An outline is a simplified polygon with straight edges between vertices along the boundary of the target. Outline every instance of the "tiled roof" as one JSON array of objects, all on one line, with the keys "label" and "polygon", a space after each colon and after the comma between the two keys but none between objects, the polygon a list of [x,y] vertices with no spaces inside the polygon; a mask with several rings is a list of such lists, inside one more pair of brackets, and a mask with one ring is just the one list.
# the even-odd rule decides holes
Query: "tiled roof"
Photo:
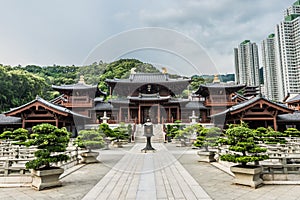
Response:
[{"label": "tiled roof", "polygon": [[130,100],[141,100],[146,101],[161,100],[167,100],[171,98],[171,96],[160,96],[159,93],[149,94],[144,94],[140,93],[139,96],[128,96],[127,98]]},{"label": "tiled roof", "polygon": [[89,118],[89,117],[76,113],[64,107],[62,107],[60,106],[47,101],[42,98],[37,96],[36,99],[21,106],[16,108],[14,108],[7,112],[5,113],[9,113],[25,107],[36,102],[40,102],[40,103],[44,104],[44,105],[59,111],[66,113],[68,113],[75,116],[85,118]]},{"label": "tiled roof", "polygon": [[95,106],[93,110],[103,111],[108,110],[112,110],[113,108],[113,107],[110,103],[104,102],[100,102],[102,103],[99,103]]},{"label": "tiled roof", "polygon": [[75,83],[77,84],[65,85],[56,86],[58,85],[52,85],[52,88],[55,89],[70,90],[78,90],[93,89],[97,89],[97,85],[89,85],[82,83]]},{"label": "tiled roof", "polygon": [[300,114],[299,112],[295,112],[291,114],[284,114],[278,115],[277,120],[279,122],[300,122]]},{"label": "tiled roof", "polygon": [[96,102],[101,102],[105,99],[102,97],[97,97],[93,100]]},{"label": "tiled roof", "polygon": [[205,85],[201,84],[195,93],[195,94],[199,94],[203,96],[208,96],[211,94],[209,93],[220,92],[222,90],[224,90],[224,93],[233,93],[238,91],[245,87],[245,85],[239,85],[216,83],[212,83],[214,84],[207,84]]},{"label": "tiled roof", "polygon": [[6,116],[4,114],[0,114],[0,124],[4,125],[5,124],[21,124],[22,122],[21,123],[21,118],[18,117]]},{"label": "tiled roof", "polygon": [[203,103],[204,102],[196,101],[192,101],[188,102],[185,106],[185,108],[190,109],[206,109],[208,108],[204,106]]},{"label": "tiled roof", "polygon": [[285,109],[289,109],[286,105],[282,104],[275,103],[270,101],[267,99],[266,98],[257,96],[258,97],[254,97],[246,101],[244,101],[234,106],[233,106],[226,110],[216,114],[210,116],[213,117],[223,115],[228,114],[226,113],[232,112],[247,106],[250,105],[255,102],[261,99],[263,99],[277,106],[281,107]]},{"label": "tiled roof", "polygon": [[61,100],[67,102],[67,98],[66,100],[63,96],[65,96],[63,94],[49,101],[52,103],[54,103],[58,100]]},{"label": "tiled roof", "polygon": [[286,101],[287,103],[296,101],[300,101],[300,94]]},{"label": "tiled roof", "polygon": [[244,101],[248,100],[245,96],[238,94],[240,93],[235,92],[235,94],[232,98],[232,100],[237,99],[235,98],[239,98],[243,100]]},{"label": "tiled roof", "polygon": [[112,99],[107,102],[122,104],[129,104],[130,103],[128,99]]},{"label": "tiled roof", "polygon": [[155,83],[174,82],[178,82],[182,81],[187,82],[185,81],[190,81],[190,79],[170,79],[168,74],[156,73],[138,73],[134,74],[131,74],[129,78],[127,79],[108,79],[105,81],[110,82],[117,82],[124,83],[128,82],[135,83]]}]

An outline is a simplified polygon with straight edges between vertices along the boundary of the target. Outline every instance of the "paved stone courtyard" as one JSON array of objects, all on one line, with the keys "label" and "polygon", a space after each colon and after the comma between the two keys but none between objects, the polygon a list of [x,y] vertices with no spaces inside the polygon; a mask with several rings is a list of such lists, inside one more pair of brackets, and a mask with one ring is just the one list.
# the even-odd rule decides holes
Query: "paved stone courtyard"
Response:
[{"label": "paved stone courtyard", "polygon": [[196,154],[196,150],[189,148],[177,147],[173,144],[164,144],[154,143],[152,146],[158,150],[154,153],[140,153],[145,144],[132,144],[119,148],[101,151],[99,159],[100,163],[79,166],[77,170],[67,175],[61,179],[64,186],[40,191],[36,191],[30,188],[0,188],[0,199],[20,199],[24,200],[31,199],[119,199],[221,199],[257,199],[261,200],[282,199],[300,199],[300,185],[266,185],[257,189],[253,189],[248,187],[235,185],[231,183],[233,178],[229,175],[210,164],[197,162],[198,158]]}]

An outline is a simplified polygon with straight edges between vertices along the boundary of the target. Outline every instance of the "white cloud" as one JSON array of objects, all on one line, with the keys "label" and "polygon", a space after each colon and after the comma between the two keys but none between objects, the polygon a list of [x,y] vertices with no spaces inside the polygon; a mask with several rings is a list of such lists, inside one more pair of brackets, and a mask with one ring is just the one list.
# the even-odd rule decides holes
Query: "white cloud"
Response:
[{"label": "white cloud", "polygon": [[[0,63],[13,65],[20,64],[38,64],[42,65],[63,64],[76,64],[80,65],[89,52],[98,44],[113,35],[133,28],[154,27],[160,27],[173,29],[189,36],[201,44],[211,57],[221,72],[233,72],[233,50],[242,40],[249,39],[258,43],[274,30],[275,25],[283,19],[283,10],[292,4],[294,0],[191,0],[166,0],[162,1],[154,0],[135,0],[125,1],[119,0],[107,1],[87,0],[83,2],[79,0],[51,1],[45,3],[37,0],[29,0],[25,2],[20,0],[7,1],[1,5],[2,11],[0,35]],[[102,60],[100,56],[96,61]]]}]

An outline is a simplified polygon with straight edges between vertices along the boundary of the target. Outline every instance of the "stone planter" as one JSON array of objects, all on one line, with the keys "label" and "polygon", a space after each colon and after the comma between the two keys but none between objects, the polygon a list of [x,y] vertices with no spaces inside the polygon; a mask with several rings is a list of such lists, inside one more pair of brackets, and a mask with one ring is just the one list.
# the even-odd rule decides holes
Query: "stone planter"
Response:
[{"label": "stone planter", "polygon": [[60,168],[50,168],[52,169],[33,170],[31,171],[32,177],[32,187],[37,190],[41,190],[45,188],[56,187],[60,186],[62,185],[60,181],[59,182],[59,177],[64,171],[64,169]]},{"label": "stone planter", "polygon": [[100,161],[98,160],[97,159],[97,158],[99,154],[99,152],[94,152],[90,151],[92,152],[85,152],[80,154],[80,155],[82,158],[82,159],[81,163],[85,163],[87,164],[92,163],[96,163]]},{"label": "stone planter", "polygon": [[211,151],[199,151],[198,150],[197,155],[200,157],[199,162],[206,162],[211,163],[209,162],[214,162],[217,160],[213,157],[215,157],[215,152]]},{"label": "stone planter", "polygon": [[260,166],[247,165],[246,167],[240,165],[237,165],[230,167],[231,172],[235,175],[234,183],[248,186],[255,188],[256,188],[263,183],[263,181],[260,177],[260,176],[262,172],[262,167]]}]

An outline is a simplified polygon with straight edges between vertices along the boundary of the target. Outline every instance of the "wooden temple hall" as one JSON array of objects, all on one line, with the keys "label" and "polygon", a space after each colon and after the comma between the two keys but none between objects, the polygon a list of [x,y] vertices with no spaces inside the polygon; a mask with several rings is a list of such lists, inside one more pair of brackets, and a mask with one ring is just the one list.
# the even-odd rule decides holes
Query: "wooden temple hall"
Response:
[{"label": "wooden temple hall", "polygon": [[[106,82],[109,87],[110,92],[109,96],[118,98],[112,98],[109,102],[113,108],[110,114],[111,122],[118,122],[120,121],[138,123],[145,123],[148,118],[154,123],[166,123],[173,122],[176,120],[185,120],[193,113],[185,106],[189,103],[188,99],[179,98],[184,89],[186,89],[190,82],[190,79],[171,79],[168,74],[162,74],[132,73],[128,79],[119,79],[107,80]],[[204,109],[203,111],[207,110],[199,104],[198,107]],[[206,112],[205,114],[204,113],[206,119]]]},{"label": "wooden temple hall", "polygon": [[184,98],[182,94],[188,87],[192,79],[179,78],[175,80],[165,73],[136,73],[132,70],[128,79],[111,79],[105,80],[109,90],[108,94],[99,90],[97,85],[88,85],[84,83],[83,76],[77,84],[69,85],[52,86],[52,88],[60,93],[60,96],[50,101],[47,101],[39,97],[17,108],[14,108],[9,111],[2,114],[0,118],[0,131],[9,128],[23,127],[28,128],[40,123],[50,123],[59,127],[67,127],[68,130],[75,133],[77,129],[83,129],[87,125],[98,124],[104,121],[112,124],[121,122],[128,123],[143,124],[148,119],[157,124],[172,123],[178,120],[184,123],[190,123],[192,118],[197,122],[202,123],[213,123],[221,127],[229,123],[238,123],[242,120],[248,122],[250,126],[270,126],[276,129],[282,129],[288,126],[300,128],[300,124],[299,113],[292,108],[299,108],[299,97],[295,97],[289,101],[287,105],[272,102],[265,98],[259,96],[245,97],[239,92],[246,86],[225,83],[221,83],[216,75],[212,84],[200,85],[198,89]]}]

